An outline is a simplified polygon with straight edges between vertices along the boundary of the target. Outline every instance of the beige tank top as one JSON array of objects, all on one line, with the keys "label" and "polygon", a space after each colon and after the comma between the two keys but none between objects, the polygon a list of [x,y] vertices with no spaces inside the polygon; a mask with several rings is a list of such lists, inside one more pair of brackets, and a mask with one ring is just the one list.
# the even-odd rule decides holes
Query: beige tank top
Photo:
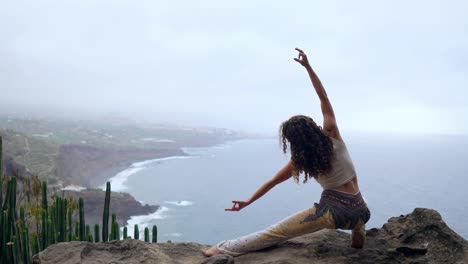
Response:
[{"label": "beige tank top", "polygon": [[330,137],[333,143],[333,147],[335,152],[335,158],[332,162],[332,168],[330,172],[326,174],[322,174],[317,177],[317,182],[321,185],[323,189],[330,189],[338,187],[352,180],[356,175],[355,169],[352,161],[345,144],[342,142]]}]

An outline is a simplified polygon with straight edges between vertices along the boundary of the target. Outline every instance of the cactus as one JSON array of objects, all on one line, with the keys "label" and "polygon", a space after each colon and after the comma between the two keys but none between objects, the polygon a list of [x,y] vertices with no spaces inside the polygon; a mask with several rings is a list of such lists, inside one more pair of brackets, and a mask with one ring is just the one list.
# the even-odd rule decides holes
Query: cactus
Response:
[{"label": "cactus", "polygon": [[20,224],[21,228],[24,228],[25,226],[25,217],[24,208],[22,205],[20,208]]},{"label": "cactus", "polygon": [[106,185],[106,190],[105,199],[103,216],[102,233],[102,240],[103,242],[107,242],[109,237],[108,235],[109,227],[109,213],[110,201],[111,187],[110,182],[107,182]]},{"label": "cactus", "polygon": [[6,261],[4,262],[7,263],[14,263],[14,251],[13,242],[8,242],[7,244],[6,255],[4,256]]},{"label": "cactus", "polygon": [[79,227],[80,229],[79,224],[78,222],[76,223],[75,224],[75,234],[74,238],[75,236],[74,240],[76,241],[79,240]]},{"label": "cactus", "polygon": [[47,233],[48,231],[47,240],[47,244],[50,245],[55,243],[55,236],[52,221],[50,216],[49,219],[47,221]]},{"label": "cactus", "polygon": [[120,227],[118,223],[118,222],[115,221],[113,224],[113,230],[114,236],[114,240],[120,240]]},{"label": "cactus", "polygon": [[[0,135],[0,178],[4,179],[3,178],[3,145],[2,138]],[[1,203],[1,197],[0,199],[0,205]],[[3,193],[1,192],[0,192],[1,195]],[[1,186],[0,189],[1,191]]]},{"label": "cactus", "polygon": [[[3,185],[2,142],[0,136],[0,263],[11,263],[18,264],[20,263],[31,264],[31,254],[36,254],[45,249],[50,245],[59,242],[76,240],[93,242],[93,236],[95,242],[100,242],[100,232],[98,223],[94,227],[94,237],[91,233],[90,226],[85,224],[84,213],[84,202],[82,198],[79,198],[79,221],[75,223],[75,234],[73,231],[73,208],[72,200],[68,200],[62,197],[55,196],[51,205],[48,205],[47,186],[46,180],[42,182],[42,204],[39,213],[40,223],[36,224],[42,228],[37,227],[37,231],[30,236],[28,227],[25,222],[25,207],[21,206],[17,211],[16,191],[17,187],[16,176],[6,182],[6,195],[4,199],[3,194]],[[111,187],[108,181],[106,188],[106,194],[104,207],[103,222],[102,240],[109,241],[109,215]],[[112,213],[112,224],[111,229],[112,239],[116,240],[120,240],[120,227],[116,219],[116,215]],[[145,227],[145,241],[149,242],[149,229]],[[139,234],[138,225],[135,225],[135,239],[139,239]],[[124,227],[123,237],[129,239],[127,227]],[[155,230],[153,226],[153,235]]]},{"label": "cactus", "polygon": [[6,212],[2,211],[0,213],[2,216],[1,218],[2,220],[0,228],[1,229],[2,235],[0,238],[0,242],[2,246],[1,249],[0,253],[1,253],[0,259],[2,263],[8,263],[7,256],[8,258],[8,247],[5,247],[6,243],[10,240],[7,240],[7,234],[8,234],[7,230],[8,226],[7,222],[7,216]]},{"label": "cactus", "polygon": [[46,181],[43,181],[42,186],[42,235],[42,248],[43,250],[47,248],[49,244],[48,243],[48,231],[47,227],[48,215],[47,194],[47,185]]},{"label": "cactus", "polygon": [[147,227],[145,227],[144,232],[144,240],[145,242],[149,242],[150,241],[149,236],[149,228]]},{"label": "cactus", "polygon": [[73,227],[72,229],[73,223],[73,210],[72,208],[68,208],[68,239],[66,240],[71,241],[73,240]]},{"label": "cactus", "polygon": [[123,239],[127,239],[128,235],[128,230],[126,226],[123,228]]},{"label": "cactus", "polygon": [[0,261],[3,263],[5,261],[4,256],[6,255],[6,251],[4,237],[5,230],[3,229],[4,217],[3,212],[3,208],[1,208],[3,205],[3,157],[2,153],[3,153],[2,141],[2,137],[0,135]]},{"label": "cactus", "polygon": [[84,203],[82,198],[80,196],[79,201],[79,240],[81,241],[85,241],[86,237],[85,231],[85,227],[84,210]]},{"label": "cactus", "polygon": [[21,262],[20,260],[19,243],[19,242],[16,236],[13,236],[13,252],[14,256],[13,260],[15,260],[12,262],[16,264]]},{"label": "cactus", "polygon": [[29,242],[28,235],[29,232],[28,232],[27,228],[23,230],[22,237],[22,253],[23,261],[25,264],[29,264],[29,251],[28,246]]},{"label": "cactus", "polygon": [[134,227],[134,239],[138,239],[137,240],[139,239],[139,235],[138,224],[135,224]]},{"label": "cactus", "polygon": [[54,244],[57,242],[57,238],[56,221],[57,221],[56,216],[56,208],[55,210],[56,205],[55,204],[51,204],[53,205],[49,206],[49,210],[48,214],[50,222],[50,226],[48,223],[48,231],[50,235],[49,239],[50,237],[49,245]]},{"label": "cactus", "polygon": [[66,225],[67,205],[67,201],[64,199],[60,198],[59,217],[59,222],[60,238],[60,242],[65,242],[66,240]]},{"label": "cactus", "polygon": [[32,254],[34,255],[40,252],[39,243],[38,235],[34,233],[32,235]]},{"label": "cactus", "polygon": [[95,243],[99,242],[100,238],[99,235],[99,224],[95,224],[94,227],[94,242],[97,242]]},{"label": "cactus", "polygon": [[86,224],[85,232],[85,236],[87,239],[89,234],[90,235],[91,234],[90,229],[90,228],[89,224]]},{"label": "cactus", "polygon": [[157,226],[155,225],[153,225],[152,230],[152,243],[157,243]]},{"label": "cactus", "polygon": [[111,227],[110,240],[116,240],[115,231],[114,224],[116,221],[116,217],[115,213],[112,214]]}]

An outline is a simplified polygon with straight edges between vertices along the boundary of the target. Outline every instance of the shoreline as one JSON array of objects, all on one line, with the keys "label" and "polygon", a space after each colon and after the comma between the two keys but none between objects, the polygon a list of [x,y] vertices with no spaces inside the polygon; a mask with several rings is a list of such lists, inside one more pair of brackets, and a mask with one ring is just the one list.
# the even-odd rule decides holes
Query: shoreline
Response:
[{"label": "shoreline", "polygon": [[[118,172],[112,177],[107,179],[106,182],[110,182],[112,191],[120,192],[124,192],[128,189],[126,188],[125,183],[128,179],[130,177],[136,173],[146,168],[145,164],[146,165],[158,162],[175,159],[186,159],[196,157],[188,154],[186,155],[180,155],[157,158],[134,162],[129,166],[122,170]],[[105,183],[104,185],[99,186],[102,190],[106,189]]]},{"label": "shoreline", "polygon": [[[140,171],[145,169],[147,165],[158,162],[161,162],[174,159],[189,159],[199,156],[196,154],[188,154],[191,150],[196,149],[224,147],[233,141],[243,140],[241,139],[237,139],[235,140],[230,140],[214,144],[199,146],[195,146],[181,147],[178,149],[181,153],[166,156],[162,155],[159,157],[135,161],[129,161],[127,165],[114,166],[100,172],[99,179],[107,179],[101,184],[92,188],[94,188],[105,191],[106,187],[106,182],[111,182],[111,189],[112,193],[122,193],[127,194],[139,204],[143,208],[148,209],[153,208],[153,210],[144,210],[144,212],[140,214],[130,214],[122,220],[123,222],[121,228],[126,226],[128,230],[128,234],[133,234],[133,228],[135,224],[138,224],[140,232],[140,237],[143,237],[144,228],[149,227],[147,223],[149,220],[163,218],[162,214],[169,209],[162,204],[152,205],[145,202],[137,200],[134,195],[127,190],[125,183],[128,179],[130,177]],[[116,218],[120,218],[118,214]]]}]

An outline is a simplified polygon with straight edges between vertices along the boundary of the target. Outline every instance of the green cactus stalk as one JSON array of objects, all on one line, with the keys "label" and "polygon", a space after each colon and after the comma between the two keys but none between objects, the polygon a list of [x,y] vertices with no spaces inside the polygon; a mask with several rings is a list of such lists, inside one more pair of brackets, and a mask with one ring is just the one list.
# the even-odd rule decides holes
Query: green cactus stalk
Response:
[{"label": "green cactus stalk", "polygon": [[14,256],[13,263],[16,264],[21,263],[19,249],[19,242],[16,236],[13,236],[13,252]]},{"label": "green cactus stalk", "polygon": [[17,223],[16,190],[16,177],[12,177],[9,181],[10,195],[9,200],[9,204],[8,215],[9,213],[8,221],[9,221],[7,229],[11,230],[11,234],[12,234],[14,239],[13,242],[15,243],[14,247],[15,261],[19,262],[21,257],[22,257],[21,253],[21,232],[16,224]]},{"label": "green cactus stalk", "polygon": [[[4,255],[6,255],[6,250],[5,245],[3,239],[4,235],[3,224],[4,220],[3,215],[3,211],[1,207],[0,210],[0,257],[0,261],[4,262]],[[4,206],[3,205],[3,153],[2,138],[0,135],[0,207]]]},{"label": "green cactus stalk", "polygon": [[111,227],[110,240],[116,240],[115,231],[114,224],[116,221],[116,217],[115,213],[112,214]]},{"label": "green cactus stalk", "polygon": [[137,240],[139,239],[139,235],[138,224],[135,224],[134,227],[134,239],[138,239]]},{"label": "green cactus stalk", "polygon": [[30,244],[31,246],[30,239],[30,235],[29,230],[30,229],[26,228],[26,251],[28,256],[27,260],[28,258],[28,264],[31,263],[31,257],[32,259]]},{"label": "green cactus stalk", "polygon": [[41,235],[42,239],[42,248],[43,250],[47,248],[49,244],[48,243],[48,232],[47,227],[48,227],[47,223],[48,219],[48,215],[47,196],[47,185],[46,181],[43,181],[42,184],[42,231]]},{"label": "green cactus stalk", "polygon": [[75,232],[74,241],[78,241],[79,239],[79,227],[80,229],[79,224],[78,222],[76,223],[75,224]]},{"label": "green cactus stalk", "polygon": [[[9,202],[10,202],[9,208],[11,209],[11,214],[12,220],[16,220],[17,219],[16,200],[16,186],[17,188],[16,181],[16,177],[12,177],[10,180],[11,189]],[[15,221],[14,222],[15,224]]]},{"label": "green cactus stalk", "polygon": [[14,263],[14,251],[13,242],[9,242],[6,244],[7,246],[5,260],[6,260],[5,263]]},{"label": "green cactus stalk", "polygon": [[99,234],[99,224],[95,224],[94,227],[94,242],[98,243],[100,239]]},{"label": "green cactus stalk", "polygon": [[80,196],[79,201],[79,240],[81,241],[85,241],[86,237],[85,228],[84,207],[84,203],[82,198]]},{"label": "green cactus stalk", "polygon": [[10,193],[11,192],[10,181],[8,180],[6,185],[7,189],[4,202],[3,203],[2,209],[5,210],[7,210],[8,206],[9,206],[10,202],[9,200],[11,196]]},{"label": "green cactus stalk", "polygon": [[60,242],[60,236],[59,231],[60,233],[59,220],[60,222],[59,213],[60,208],[59,198],[60,197],[56,196],[52,207],[53,208],[52,213],[54,221],[53,221],[56,238],[57,242]]},{"label": "green cactus stalk", "polygon": [[[0,178],[4,179],[3,178],[3,141],[1,135],[0,137]],[[0,200],[0,205],[2,204],[1,201],[1,197]],[[1,191],[1,187],[0,186],[0,191]],[[2,192],[0,192],[1,195],[2,193]]]},{"label": "green cactus stalk", "polygon": [[[7,247],[5,246],[7,242],[6,239],[6,228],[7,230],[6,223],[6,213],[1,210],[0,211],[0,241],[1,245],[0,250],[0,260],[2,263],[6,263],[7,259]],[[1,197],[1,192],[0,195]]]},{"label": "green cactus stalk", "polygon": [[126,226],[123,228],[123,239],[127,239],[128,235],[128,230]]},{"label": "green cactus stalk", "polygon": [[152,243],[157,243],[157,231],[158,233],[157,226],[155,225],[153,225],[152,230]]},{"label": "green cactus stalk", "polygon": [[93,241],[93,236],[91,234],[87,234],[87,238],[86,236],[87,240],[85,241],[90,242],[92,243]]},{"label": "green cactus stalk", "polygon": [[86,229],[85,227],[86,232],[85,230],[86,239],[90,233],[91,235],[90,228],[89,224],[86,224]]},{"label": "green cactus stalk", "polygon": [[48,226],[48,230],[50,234],[52,240],[49,243],[49,245],[54,244],[57,242],[57,235],[56,224],[55,224],[57,220],[55,217],[56,216],[55,211],[55,204],[51,204],[53,205],[49,206],[49,210],[48,214],[50,221],[50,225]]},{"label": "green cactus stalk", "polygon": [[37,234],[33,233],[32,236],[32,254],[34,255],[40,252],[39,243]]},{"label": "green cactus stalk", "polygon": [[102,231],[102,240],[103,242],[107,242],[109,238],[109,233],[108,235],[109,229],[109,214],[110,200],[111,190],[111,186],[110,182],[107,182],[106,185],[106,190],[105,199],[103,216]]},{"label": "green cactus stalk", "polygon": [[115,221],[113,225],[114,240],[120,240],[120,227],[118,223],[118,222]]},{"label": "green cactus stalk", "polygon": [[60,240],[61,242],[65,242],[66,240],[66,213],[67,205],[66,200],[61,198],[60,201],[60,209],[59,211],[60,219],[59,223],[60,227]]},{"label": "green cactus stalk", "polygon": [[50,245],[55,244],[55,236],[52,221],[50,216],[49,219],[47,221],[47,229],[46,229],[48,233],[47,241],[47,245]]},{"label": "green cactus stalk", "polygon": [[20,223],[19,223],[21,228],[24,228],[25,226],[25,217],[24,208],[22,205],[20,208]]},{"label": "green cactus stalk", "polygon": [[27,239],[28,233],[27,235],[27,230],[25,229],[22,234],[22,252],[23,262],[26,264],[28,264],[29,256],[28,248],[27,245],[28,241]]},{"label": "green cactus stalk", "polygon": [[68,208],[68,241],[72,241],[73,239],[73,210],[72,208]]},{"label": "green cactus stalk", "polygon": [[149,242],[150,241],[149,236],[149,228],[147,227],[145,227],[144,232],[144,240],[145,242]]}]

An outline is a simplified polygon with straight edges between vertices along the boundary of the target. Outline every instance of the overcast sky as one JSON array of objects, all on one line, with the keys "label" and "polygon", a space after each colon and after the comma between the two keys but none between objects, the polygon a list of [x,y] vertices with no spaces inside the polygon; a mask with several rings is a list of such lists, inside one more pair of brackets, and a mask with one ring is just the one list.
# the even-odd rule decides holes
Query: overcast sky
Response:
[{"label": "overcast sky", "polygon": [[295,114],[307,114],[321,122],[320,106],[305,70],[293,60],[296,46],[305,50],[313,67],[320,76],[335,109],[339,126],[344,130],[409,132],[414,133],[468,133],[468,79],[468,1],[462,1],[255,1],[120,1],[112,0],[40,1],[0,0],[0,104],[19,112],[29,109],[63,113],[82,113],[82,116],[115,113],[141,120],[215,126],[275,134],[280,122]]}]

